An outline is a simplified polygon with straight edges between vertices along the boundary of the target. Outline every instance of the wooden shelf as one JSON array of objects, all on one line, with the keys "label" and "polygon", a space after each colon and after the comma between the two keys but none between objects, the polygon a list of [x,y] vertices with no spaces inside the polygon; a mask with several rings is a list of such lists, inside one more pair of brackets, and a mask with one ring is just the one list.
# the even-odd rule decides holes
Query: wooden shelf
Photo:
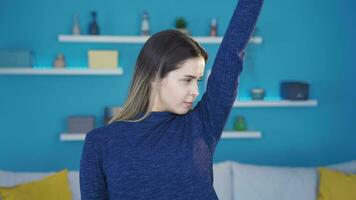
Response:
[{"label": "wooden shelf", "polygon": [[[142,44],[146,42],[149,38],[149,36],[130,36],[108,35],[96,35],[98,36],[90,35],[59,35],[58,37],[58,41],[61,42],[67,42],[88,43],[131,43]],[[196,37],[192,37],[198,42],[204,44],[220,44],[223,38],[224,37],[207,37],[200,36]],[[262,37],[257,36],[250,38],[250,43],[257,44],[261,44],[263,41]]]},{"label": "wooden shelf", "polygon": [[49,68],[29,68],[31,67],[25,68],[12,68],[8,67],[10,68],[0,68],[0,75],[116,75],[122,75],[123,73],[123,69],[119,67],[120,68],[114,69],[98,69],[78,68],[57,69]]},{"label": "wooden shelf", "polygon": [[[262,137],[262,136],[261,132],[255,131],[224,131],[222,134],[222,139],[257,139]],[[84,141],[86,134],[84,133],[61,133],[60,136],[60,141]]]},{"label": "wooden shelf", "polygon": [[314,107],[318,105],[318,104],[317,100],[301,100],[297,101],[285,100],[239,100],[234,103],[233,107]]}]

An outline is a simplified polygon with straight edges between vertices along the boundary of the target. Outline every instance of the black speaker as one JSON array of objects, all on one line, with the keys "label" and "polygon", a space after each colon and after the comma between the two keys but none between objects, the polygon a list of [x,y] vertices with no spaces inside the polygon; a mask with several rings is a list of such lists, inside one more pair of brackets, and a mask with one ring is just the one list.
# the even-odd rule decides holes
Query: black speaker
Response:
[{"label": "black speaker", "polygon": [[304,82],[296,81],[281,81],[280,86],[280,90],[281,96],[283,99],[290,100],[307,100],[309,97],[309,84]]}]

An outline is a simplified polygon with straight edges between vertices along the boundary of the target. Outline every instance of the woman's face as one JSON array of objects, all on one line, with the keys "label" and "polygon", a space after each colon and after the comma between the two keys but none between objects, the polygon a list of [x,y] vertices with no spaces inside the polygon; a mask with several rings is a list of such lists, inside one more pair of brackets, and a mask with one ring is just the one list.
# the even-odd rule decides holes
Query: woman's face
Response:
[{"label": "woman's face", "polygon": [[162,79],[157,82],[153,83],[153,91],[155,95],[153,99],[153,107],[152,111],[168,111],[172,112],[176,114],[185,114],[191,109],[196,98],[199,94],[198,82],[202,77],[204,73],[205,65],[205,61],[203,57],[197,57],[195,58],[191,58],[186,60],[179,68],[168,73],[166,77]]}]

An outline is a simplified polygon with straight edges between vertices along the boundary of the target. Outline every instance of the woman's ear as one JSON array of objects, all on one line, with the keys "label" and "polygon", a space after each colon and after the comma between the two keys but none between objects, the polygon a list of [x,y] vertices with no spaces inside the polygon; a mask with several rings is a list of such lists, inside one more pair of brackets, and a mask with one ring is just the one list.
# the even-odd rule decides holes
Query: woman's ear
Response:
[{"label": "woman's ear", "polygon": [[160,80],[156,79],[152,81],[151,84],[152,88],[154,89],[158,89],[160,86]]},{"label": "woman's ear", "polygon": [[151,83],[152,88],[157,88],[157,80],[153,80]]},{"label": "woman's ear", "polygon": [[156,79],[151,82],[152,88],[157,88],[157,89],[161,87],[163,80],[163,79],[156,78]]}]

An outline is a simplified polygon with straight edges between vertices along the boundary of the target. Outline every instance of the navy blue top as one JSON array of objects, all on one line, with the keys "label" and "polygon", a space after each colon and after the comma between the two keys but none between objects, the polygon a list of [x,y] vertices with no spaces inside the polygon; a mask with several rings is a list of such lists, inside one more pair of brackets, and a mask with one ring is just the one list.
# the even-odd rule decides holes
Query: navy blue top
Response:
[{"label": "navy blue top", "polygon": [[129,199],[166,200],[170,199],[179,200],[214,200],[218,199],[213,187],[213,155],[236,97],[239,75],[242,70],[243,58],[243,52],[250,38],[262,6],[263,0],[239,0],[219,49],[208,81],[207,88],[200,101],[193,110],[184,115],[178,115],[168,112],[154,112],[141,122],[115,122],[103,127],[96,128],[87,134],[83,149],[80,166],[80,184],[82,200]]}]

